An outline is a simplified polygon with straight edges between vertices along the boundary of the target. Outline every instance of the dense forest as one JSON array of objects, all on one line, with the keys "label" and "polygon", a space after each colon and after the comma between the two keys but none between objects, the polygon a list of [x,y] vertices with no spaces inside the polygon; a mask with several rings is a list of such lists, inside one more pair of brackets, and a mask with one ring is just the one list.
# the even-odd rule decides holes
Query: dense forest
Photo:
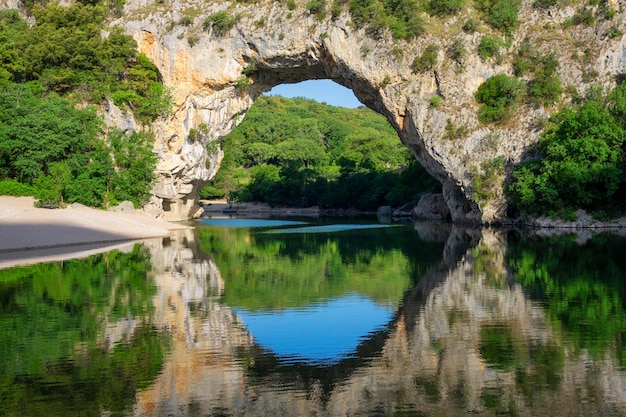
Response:
[{"label": "dense forest", "polygon": [[139,205],[148,198],[156,162],[152,149],[152,136],[149,129],[127,134],[105,125],[96,108],[109,102],[132,111],[137,121],[147,125],[170,108],[170,99],[158,77],[156,67],[144,56],[137,53],[135,41],[118,29],[111,29],[104,38],[101,33],[106,17],[116,11],[100,4],[78,2],[68,7],[54,5],[28,4],[27,10],[36,23],[30,26],[15,10],[0,10],[0,194],[19,195],[35,195],[43,205],[61,205],[65,202],[77,202],[93,206],[108,206],[123,200],[130,200]]},{"label": "dense forest", "polygon": [[536,149],[529,153],[528,159],[514,168],[512,182],[507,189],[512,207],[524,214],[536,215],[545,213],[555,216],[575,220],[574,211],[580,208],[588,209],[594,217],[601,220],[621,215],[626,205],[626,84],[622,84],[608,92],[601,88],[595,88],[588,91],[585,97],[579,97],[573,105],[565,107],[551,117]]},{"label": "dense forest", "polygon": [[364,107],[352,109],[331,106],[302,98],[291,99],[271,96],[263,96],[258,99],[237,128],[221,141],[225,156],[216,180],[201,191],[203,198],[225,197],[231,201],[259,201],[273,205],[306,206],[317,205],[324,208],[354,208],[362,210],[375,209],[382,205],[401,206],[406,203],[415,204],[422,193],[440,191],[440,185],[418,164],[384,117]]}]

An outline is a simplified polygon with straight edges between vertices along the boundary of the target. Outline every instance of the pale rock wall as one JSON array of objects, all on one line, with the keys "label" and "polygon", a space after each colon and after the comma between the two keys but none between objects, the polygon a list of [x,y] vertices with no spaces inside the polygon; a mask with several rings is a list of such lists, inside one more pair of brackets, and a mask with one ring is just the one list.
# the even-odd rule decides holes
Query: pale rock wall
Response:
[{"label": "pale rock wall", "polygon": [[[214,149],[200,157],[200,149],[229,133],[237,124],[258,95],[279,84],[326,78],[350,88],[363,104],[383,114],[398,132],[400,139],[431,174],[443,184],[444,196],[454,222],[493,222],[505,218],[507,206],[502,187],[511,169],[537,141],[544,121],[554,109],[523,105],[517,109],[514,119],[505,125],[482,125],[477,119],[478,104],[473,99],[474,92],[485,79],[497,73],[512,73],[511,58],[526,38],[544,51],[557,53],[563,85],[572,84],[580,91],[593,84],[613,85],[615,75],[621,73],[626,59],[626,38],[608,39],[603,32],[615,22],[620,22],[621,2],[615,4],[619,15],[611,22],[599,21],[595,27],[562,29],[561,24],[576,11],[575,5],[551,11],[537,11],[525,0],[520,17],[521,23],[511,40],[511,46],[502,50],[503,60],[481,60],[475,52],[482,34],[490,29],[484,24],[480,32],[466,34],[459,29],[468,17],[475,17],[471,10],[442,21],[425,15],[427,34],[411,42],[393,40],[388,34],[375,40],[353,24],[347,10],[332,22],[329,15],[322,20],[309,14],[302,2],[293,12],[280,2],[261,1],[253,4],[181,0],[165,3],[131,0],[126,3],[124,17],[116,22],[137,40],[139,47],[157,66],[165,84],[173,91],[174,109],[172,116],[158,124],[159,180],[154,190],[152,210],[170,219],[189,218],[199,213],[195,202],[199,188],[213,177],[219,167],[219,152]],[[471,180],[482,172],[481,163],[502,156],[505,162],[486,201],[476,202]],[[228,10],[230,16],[240,15],[238,23],[223,37],[203,29],[204,18],[220,10]],[[434,73],[412,74],[410,67],[413,59],[432,43],[439,46],[439,62]],[[462,63],[453,62],[445,53],[456,37],[464,39],[467,53]],[[449,118],[457,126],[466,126],[469,130],[468,137],[451,140],[442,138]],[[592,50],[591,64],[572,57],[582,44]],[[236,89],[237,81],[253,62],[257,69],[248,74],[250,85]],[[207,135],[191,140],[189,130],[207,126]],[[443,96],[443,102],[434,108],[428,100],[436,94]],[[194,22],[187,27],[176,23],[185,15]],[[599,72],[591,81],[582,76],[592,68]]]}]

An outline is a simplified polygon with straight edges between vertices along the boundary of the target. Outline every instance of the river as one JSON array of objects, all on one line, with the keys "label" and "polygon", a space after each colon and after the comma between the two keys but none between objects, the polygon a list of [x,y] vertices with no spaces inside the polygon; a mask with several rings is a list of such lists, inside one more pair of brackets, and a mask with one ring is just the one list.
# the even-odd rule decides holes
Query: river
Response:
[{"label": "river", "polygon": [[618,234],[538,234],[421,223],[381,224],[366,220],[283,220],[205,219],[195,222],[196,228],[91,257],[0,270],[0,416],[563,416],[626,416],[626,239]]}]

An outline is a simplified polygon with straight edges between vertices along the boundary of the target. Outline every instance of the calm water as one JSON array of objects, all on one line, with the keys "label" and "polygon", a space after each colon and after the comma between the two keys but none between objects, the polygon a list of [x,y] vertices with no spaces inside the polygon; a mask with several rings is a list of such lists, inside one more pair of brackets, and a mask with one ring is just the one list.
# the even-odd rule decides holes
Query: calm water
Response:
[{"label": "calm water", "polygon": [[615,235],[533,237],[487,230],[474,230],[419,224],[384,225],[362,222],[231,220],[207,220],[196,222],[196,229],[88,258],[0,270],[0,416],[597,416],[626,416],[626,239]]}]

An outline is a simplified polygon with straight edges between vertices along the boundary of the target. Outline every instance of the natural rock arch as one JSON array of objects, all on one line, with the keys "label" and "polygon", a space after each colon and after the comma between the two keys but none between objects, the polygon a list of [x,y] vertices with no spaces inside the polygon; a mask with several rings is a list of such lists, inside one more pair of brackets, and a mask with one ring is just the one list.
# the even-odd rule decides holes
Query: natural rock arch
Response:
[{"label": "natural rock arch", "polygon": [[[487,223],[504,219],[507,207],[502,187],[512,164],[521,159],[528,146],[536,142],[540,131],[536,126],[548,115],[543,108],[528,107],[505,127],[484,126],[479,123],[473,93],[485,79],[497,73],[511,71],[510,62],[483,62],[475,53],[481,35],[452,30],[449,36],[427,34],[411,42],[381,36],[375,40],[352,22],[349,12],[345,10],[334,20],[311,15],[302,4],[292,12],[283,3],[263,1],[253,4],[231,3],[205,3],[189,0],[151,4],[137,0],[127,3],[123,20],[119,21],[138,43],[139,47],[157,66],[164,82],[173,92],[174,111],[168,119],[154,124],[157,137],[156,150],[159,154],[158,178],[148,210],[174,220],[191,218],[199,212],[196,202],[199,189],[216,174],[222,152],[211,144],[232,131],[259,95],[277,85],[313,79],[330,79],[350,89],[363,104],[385,116],[398,133],[399,137],[431,175],[442,183],[445,200],[453,221]],[[432,72],[417,75],[411,71],[411,63],[430,43],[438,46],[438,63]],[[479,198],[473,187],[473,179],[482,174],[483,162],[496,159],[506,161]],[[206,23],[205,18],[223,9],[237,18],[237,24],[220,34]],[[607,50],[607,59],[601,62],[605,82],[622,69],[625,60],[620,53]],[[461,64],[444,53],[456,39],[461,39],[468,52]],[[519,44],[544,17],[535,15],[528,24],[522,23],[511,45]],[[445,130],[448,123],[468,128],[465,137],[446,138]],[[561,75],[577,82],[580,78],[580,70],[569,65]],[[442,99],[440,105],[433,106],[430,99],[438,94]],[[458,27],[463,23],[460,16],[449,19]]]}]

